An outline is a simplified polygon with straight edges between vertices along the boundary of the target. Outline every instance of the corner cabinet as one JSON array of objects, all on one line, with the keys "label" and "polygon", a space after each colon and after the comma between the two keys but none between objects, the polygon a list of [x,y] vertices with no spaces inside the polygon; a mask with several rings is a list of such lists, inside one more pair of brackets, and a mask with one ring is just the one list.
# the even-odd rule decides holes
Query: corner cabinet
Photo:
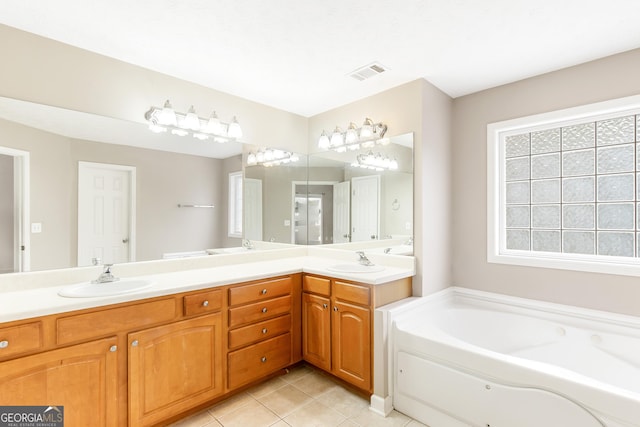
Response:
[{"label": "corner cabinet", "polygon": [[373,389],[372,371],[373,361],[373,312],[375,308],[411,295],[411,278],[404,279],[380,285],[372,285],[320,276],[305,274],[303,280],[302,313],[303,359],[315,366],[328,372],[367,393],[371,393]]}]

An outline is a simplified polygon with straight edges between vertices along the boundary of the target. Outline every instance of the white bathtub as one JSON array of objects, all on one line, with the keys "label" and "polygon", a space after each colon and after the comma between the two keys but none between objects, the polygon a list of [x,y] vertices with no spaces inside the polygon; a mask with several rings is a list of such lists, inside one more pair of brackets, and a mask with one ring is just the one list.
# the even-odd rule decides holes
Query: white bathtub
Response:
[{"label": "white bathtub", "polygon": [[395,316],[391,333],[392,347],[393,406],[398,410],[432,427],[455,427],[470,426],[493,427],[623,427],[640,426],[640,318],[577,308],[456,288],[452,288],[431,297],[423,298],[411,305],[411,309]]}]

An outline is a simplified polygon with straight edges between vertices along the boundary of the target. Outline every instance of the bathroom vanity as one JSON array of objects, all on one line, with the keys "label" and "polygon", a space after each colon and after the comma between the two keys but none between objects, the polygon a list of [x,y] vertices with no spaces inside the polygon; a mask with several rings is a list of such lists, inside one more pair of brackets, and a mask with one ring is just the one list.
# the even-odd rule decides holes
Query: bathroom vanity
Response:
[{"label": "bathroom vanity", "polygon": [[[14,298],[16,308],[30,295],[35,302],[53,299],[46,310],[57,312],[23,318],[16,312],[11,315],[17,318],[0,324],[0,402],[5,405],[59,405],[65,407],[65,425],[143,426],[164,424],[279,373],[301,360],[307,360],[369,394],[372,390],[373,308],[411,295],[412,268],[388,267],[384,272],[359,274],[354,281],[344,274],[327,274],[326,266],[336,261],[305,256],[268,262],[233,263],[225,266],[179,271],[152,276],[154,287],[126,296],[124,302],[113,302],[123,298],[61,298],[59,285],[2,294],[5,302]],[[242,277],[251,278],[261,269],[260,278],[242,281]]]}]

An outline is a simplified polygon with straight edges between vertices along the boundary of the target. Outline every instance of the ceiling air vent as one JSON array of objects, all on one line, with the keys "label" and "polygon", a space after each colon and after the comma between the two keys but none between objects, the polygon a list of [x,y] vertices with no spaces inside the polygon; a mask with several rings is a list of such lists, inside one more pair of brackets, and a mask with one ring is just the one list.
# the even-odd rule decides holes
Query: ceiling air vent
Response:
[{"label": "ceiling air vent", "polygon": [[386,68],[382,65],[378,63],[373,63],[366,66],[360,68],[356,70],[349,74],[352,77],[357,80],[361,81],[365,80],[382,73],[386,71]]}]

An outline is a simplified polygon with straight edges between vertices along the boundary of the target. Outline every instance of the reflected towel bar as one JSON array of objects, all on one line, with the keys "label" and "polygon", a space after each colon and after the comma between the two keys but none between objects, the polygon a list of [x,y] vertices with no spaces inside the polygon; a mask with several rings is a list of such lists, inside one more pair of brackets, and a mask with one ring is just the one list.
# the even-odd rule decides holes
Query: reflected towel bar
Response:
[{"label": "reflected towel bar", "polygon": [[178,208],[213,208],[216,206],[212,205],[207,205],[189,204],[177,204]]}]

